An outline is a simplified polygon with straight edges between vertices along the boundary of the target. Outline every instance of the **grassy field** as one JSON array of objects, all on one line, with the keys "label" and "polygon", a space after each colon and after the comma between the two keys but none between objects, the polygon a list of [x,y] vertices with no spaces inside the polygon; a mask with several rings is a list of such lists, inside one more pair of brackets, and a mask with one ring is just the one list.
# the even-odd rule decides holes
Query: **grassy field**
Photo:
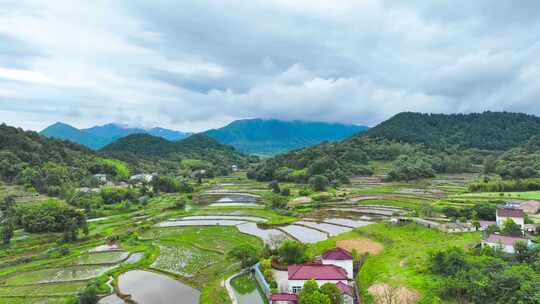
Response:
[{"label": "grassy field", "polygon": [[366,289],[376,283],[387,283],[393,286],[404,286],[416,290],[422,297],[421,303],[434,303],[436,296],[434,291],[438,284],[437,277],[426,272],[426,261],[430,252],[454,246],[463,247],[472,247],[480,242],[480,233],[447,234],[436,230],[424,228],[414,224],[410,224],[402,226],[392,226],[383,223],[364,227],[357,229],[354,233],[377,241],[385,245],[382,253],[378,255],[370,255],[365,261],[358,278],[359,285],[364,295],[367,295]]},{"label": "grassy field", "polygon": [[540,191],[529,191],[525,192],[488,192],[468,193],[457,195],[451,198],[477,198],[497,200],[499,199],[504,200],[510,199],[527,200],[540,200]]}]

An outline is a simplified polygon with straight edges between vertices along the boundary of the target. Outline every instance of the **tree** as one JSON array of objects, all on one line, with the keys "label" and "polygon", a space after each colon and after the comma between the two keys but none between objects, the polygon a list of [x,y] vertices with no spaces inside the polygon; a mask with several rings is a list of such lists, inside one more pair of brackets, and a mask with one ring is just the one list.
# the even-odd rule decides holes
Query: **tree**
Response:
[{"label": "tree", "polygon": [[328,178],[322,175],[315,175],[309,179],[309,183],[311,187],[312,187],[314,191],[325,191],[329,184],[329,182]]},{"label": "tree", "polygon": [[174,204],[174,209],[177,209],[184,210],[186,206],[186,201],[183,199],[177,199]]},{"label": "tree", "polygon": [[340,292],[336,285],[332,283],[325,283],[320,287],[320,291],[324,294],[328,296],[331,304],[342,304],[343,302],[343,297],[342,297]]},{"label": "tree", "polygon": [[257,263],[259,257],[259,253],[258,249],[248,244],[240,245],[235,247],[228,252],[228,256],[236,259],[241,262],[242,267],[248,267],[253,265]]},{"label": "tree", "polygon": [[278,249],[278,255],[282,261],[288,264],[297,264],[305,262],[306,258],[306,254],[305,253],[306,249],[306,245],[296,241],[290,240],[285,240]]},{"label": "tree", "polygon": [[0,231],[0,235],[2,239],[2,243],[5,245],[9,244],[14,233],[14,228],[12,223],[10,222],[12,221],[7,221],[2,227]]},{"label": "tree", "polygon": [[279,196],[274,196],[271,198],[271,202],[272,208],[278,209],[282,209],[286,207],[287,207],[287,202],[283,197]]},{"label": "tree", "polygon": [[98,295],[98,289],[95,283],[91,281],[91,283],[87,285],[85,289],[78,294],[78,304],[94,304],[98,303],[99,298]]},{"label": "tree", "polygon": [[535,252],[529,248],[526,242],[522,241],[518,241],[513,244],[514,252],[515,252],[514,256],[516,260],[520,263],[532,264],[533,261],[535,257]]},{"label": "tree", "polygon": [[281,191],[281,195],[286,196],[290,196],[290,192],[291,193],[289,188],[283,188]]},{"label": "tree", "polygon": [[328,295],[324,294],[319,288],[315,280],[310,280],[305,282],[299,294],[298,301],[299,304],[332,304],[332,303]]},{"label": "tree", "polygon": [[522,236],[522,231],[520,225],[516,224],[512,219],[508,218],[503,224],[503,227],[502,232],[504,235],[513,236]]},{"label": "tree", "polygon": [[273,193],[278,194],[280,194],[281,191],[278,181],[275,181],[275,180],[271,182],[269,186]]},{"label": "tree", "polygon": [[486,230],[486,234],[489,235],[496,233],[494,232],[498,232],[500,231],[500,227],[498,225],[492,224],[488,226]]}]

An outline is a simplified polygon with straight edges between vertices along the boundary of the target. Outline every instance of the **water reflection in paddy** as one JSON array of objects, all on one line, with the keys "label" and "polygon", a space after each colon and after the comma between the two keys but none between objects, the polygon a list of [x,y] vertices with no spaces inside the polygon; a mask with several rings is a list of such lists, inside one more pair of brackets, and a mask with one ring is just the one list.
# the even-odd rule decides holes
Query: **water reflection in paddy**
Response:
[{"label": "water reflection in paddy", "polygon": [[186,285],[167,276],[147,271],[137,270],[133,270],[120,275],[118,279],[118,287],[121,293],[131,295],[132,300],[140,304],[168,304],[172,303],[195,304],[199,303],[200,292]]},{"label": "water reflection in paddy", "polygon": [[221,207],[246,206],[260,206],[260,205],[254,202],[232,202],[230,203],[213,203],[208,206],[213,207]]},{"label": "water reflection in paddy", "polygon": [[348,232],[352,230],[352,228],[348,227],[340,226],[326,223],[307,221],[300,221],[296,223],[306,226],[318,229],[327,232],[330,236],[334,236],[343,233]]},{"label": "water reflection in paddy", "polygon": [[372,222],[357,220],[342,218],[328,218],[330,219],[325,219],[324,222],[334,224],[346,226],[355,228],[358,227],[366,226],[372,224]]},{"label": "water reflection in paddy", "polygon": [[268,220],[267,219],[260,217],[251,216],[235,215],[205,215],[203,216],[189,216],[179,219],[180,220],[217,220],[225,219],[232,220],[245,220],[257,222],[265,222]]},{"label": "water reflection in paddy", "polygon": [[127,260],[123,262],[125,263],[123,264],[132,264],[138,262],[142,257],[144,253],[142,252],[137,252],[132,254],[131,254]]},{"label": "water reflection in paddy", "polygon": [[111,295],[104,297],[98,301],[98,304],[125,304],[124,300],[123,300],[115,294],[111,294]]},{"label": "water reflection in paddy", "polygon": [[172,220],[166,221],[156,224],[156,227],[165,227],[188,226],[216,226],[220,225],[225,226],[232,226],[240,224],[245,223],[245,221],[237,220],[222,220],[216,219],[218,220]]},{"label": "water reflection in paddy", "polygon": [[296,239],[304,243],[313,243],[325,240],[328,238],[327,234],[314,229],[292,224],[293,225],[289,225],[279,228],[292,236]]},{"label": "water reflection in paddy", "polygon": [[248,222],[236,226],[238,230],[243,233],[253,235],[262,239],[265,243],[269,243],[274,238],[282,238],[286,237],[285,233],[279,230],[275,229],[262,229],[257,227],[256,223]]}]

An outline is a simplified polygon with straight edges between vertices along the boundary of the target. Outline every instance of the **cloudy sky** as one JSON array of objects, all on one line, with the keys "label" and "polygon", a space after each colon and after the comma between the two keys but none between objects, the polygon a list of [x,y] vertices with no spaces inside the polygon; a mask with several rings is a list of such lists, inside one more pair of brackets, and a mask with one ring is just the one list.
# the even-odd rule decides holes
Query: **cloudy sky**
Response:
[{"label": "cloudy sky", "polygon": [[490,110],[506,110],[540,114],[540,0],[513,1],[451,0],[446,1],[326,0],[217,0],[213,1],[85,0],[0,0],[0,121],[36,131],[59,120],[82,128],[111,121],[137,126],[163,126],[191,132],[221,126],[234,119],[255,117],[328,121],[373,125],[400,111],[445,112],[466,112]]}]

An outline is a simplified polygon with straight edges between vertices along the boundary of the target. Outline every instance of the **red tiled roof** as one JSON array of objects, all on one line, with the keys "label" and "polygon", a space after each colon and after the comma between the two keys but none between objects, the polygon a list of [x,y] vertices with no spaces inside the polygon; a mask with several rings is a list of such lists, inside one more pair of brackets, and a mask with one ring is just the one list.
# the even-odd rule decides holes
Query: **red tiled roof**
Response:
[{"label": "red tiled roof", "polygon": [[292,265],[288,266],[288,276],[289,280],[308,280],[312,279],[319,280],[347,280],[347,274],[346,270],[340,267],[333,265],[311,264],[305,264],[301,265]]},{"label": "red tiled roof", "polygon": [[527,244],[529,240],[524,238],[516,237],[505,236],[501,235],[493,234],[483,241],[485,242],[494,244],[499,242],[504,245],[508,246],[512,246],[516,241],[523,241]]},{"label": "red tiled roof", "polygon": [[278,293],[276,294],[272,294],[270,298],[271,301],[294,301],[296,302],[298,298],[296,294],[282,293]]},{"label": "red tiled roof", "polygon": [[523,210],[515,208],[497,208],[497,212],[496,210],[498,216],[507,217],[521,218],[524,217],[524,213]]},{"label": "red tiled roof", "polygon": [[480,220],[479,222],[481,227],[486,228],[491,225],[496,225],[496,222],[494,221],[488,221]]},{"label": "red tiled roof", "polygon": [[338,282],[336,285],[337,288],[339,289],[341,294],[346,294],[351,296],[352,297],[354,296],[354,292],[353,287],[350,286],[341,282]]},{"label": "red tiled roof", "polygon": [[322,255],[322,258],[328,260],[352,260],[353,258],[351,254],[346,250],[339,247],[338,247],[334,249],[326,252]]}]

